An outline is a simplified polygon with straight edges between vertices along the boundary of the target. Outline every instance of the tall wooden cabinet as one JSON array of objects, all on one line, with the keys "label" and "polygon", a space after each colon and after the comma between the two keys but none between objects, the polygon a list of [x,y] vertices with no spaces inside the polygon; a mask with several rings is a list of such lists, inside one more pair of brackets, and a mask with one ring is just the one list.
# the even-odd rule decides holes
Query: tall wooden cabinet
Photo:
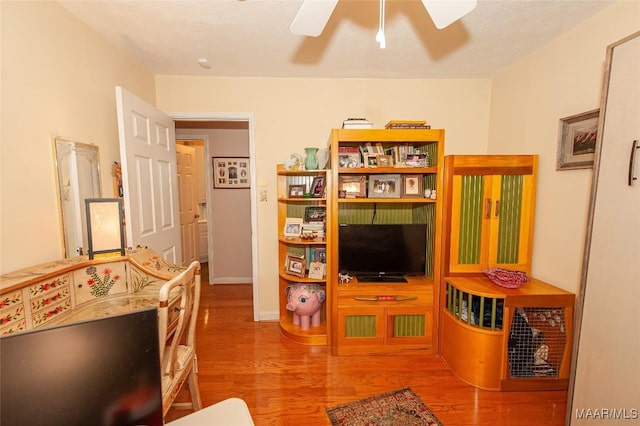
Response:
[{"label": "tall wooden cabinet", "polygon": [[[332,193],[328,198],[328,217],[332,218],[328,231],[329,270],[327,281],[332,322],[331,331],[331,347],[334,355],[366,354],[403,351],[429,353],[436,353],[437,307],[440,271],[441,205],[438,195],[442,188],[442,170],[444,147],[444,130],[417,129],[333,129],[330,140]],[[344,284],[337,281],[341,268],[339,261],[339,224],[364,224],[368,223],[391,224],[426,224],[425,273],[407,278],[407,282],[363,283],[354,278]],[[396,185],[404,185],[403,175],[411,175],[419,190],[409,191],[396,187],[403,194],[392,197],[377,194],[373,183],[382,175],[399,175]],[[358,159],[361,148],[366,152],[366,146],[372,146],[385,154],[390,153],[391,158],[378,159],[376,163],[368,163],[365,156],[363,165],[349,161],[350,155]],[[400,167],[393,157],[403,158],[408,152],[420,152],[422,158],[429,157],[428,164],[419,162],[408,167]],[[424,189],[434,190],[435,197],[425,197]],[[347,186],[354,193],[346,193]]]},{"label": "tall wooden cabinet", "polygon": [[638,307],[640,296],[640,119],[640,31],[608,47],[595,161],[579,303],[576,310],[578,341],[575,348],[572,384],[569,395],[566,424],[578,425],[594,423],[587,410],[592,414],[600,407],[610,407],[611,416],[601,417],[598,423],[603,424],[637,423],[640,397],[640,385],[638,379],[638,354],[640,350],[640,311]]},{"label": "tall wooden cabinet", "polygon": [[530,272],[535,200],[535,182],[538,158],[534,155],[454,155],[445,157],[446,205],[445,235],[450,235],[448,248],[444,254],[447,275],[459,273],[478,272],[491,267],[499,267]]}]

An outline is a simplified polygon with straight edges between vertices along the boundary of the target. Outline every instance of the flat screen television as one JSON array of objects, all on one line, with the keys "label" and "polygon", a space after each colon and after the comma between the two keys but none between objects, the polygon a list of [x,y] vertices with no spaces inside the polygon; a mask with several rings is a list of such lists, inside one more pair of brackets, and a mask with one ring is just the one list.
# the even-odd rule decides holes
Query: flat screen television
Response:
[{"label": "flat screen television", "polygon": [[50,425],[159,425],[163,424],[157,310],[152,308],[121,315],[2,336],[0,340],[0,422],[1,426]]},{"label": "flat screen television", "polygon": [[357,278],[359,282],[406,282],[404,275],[424,275],[426,258],[426,224],[340,224],[338,245],[339,259],[339,269]]}]

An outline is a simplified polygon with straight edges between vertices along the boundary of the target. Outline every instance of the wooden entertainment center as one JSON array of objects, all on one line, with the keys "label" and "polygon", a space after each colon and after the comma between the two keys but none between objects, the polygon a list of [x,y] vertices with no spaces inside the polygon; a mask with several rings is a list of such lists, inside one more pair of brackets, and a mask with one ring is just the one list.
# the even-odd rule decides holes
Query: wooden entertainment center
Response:
[{"label": "wooden entertainment center", "polygon": [[[574,295],[533,277],[519,289],[504,289],[491,282],[481,271],[490,267],[524,272],[530,277],[538,157],[534,155],[444,155],[444,129],[404,129],[333,129],[329,141],[330,162],[326,170],[308,170],[278,166],[278,198],[280,321],[283,336],[300,344],[329,345],[334,355],[360,355],[386,353],[410,353],[439,354],[459,377],[476,387],[495,390],[537,389],[566,389],[570,362]],[[386,277],[380,282],[361,282],[340,264],[340,227],[353,224],[421,224],[425,228],[424,272],[395,281]],[[286,309],[286,287],[299,283],[317,284],[327,295],[321,310],[321,326],[303,330],[293,323],[292,313]],[[284,235],[287,218],[303,218],[309,205],[326,208],[325,228],[319,237],[293,237]],[[318,248],[325,251],[325,275],[320,278],[288,272],[287,261],[289,255],[307,256]],[[292,196],[292,185],[302,185],[310,191],[318,177],[323,179],[324,193]],[[514,328],[526,323],[524,331]]]}]

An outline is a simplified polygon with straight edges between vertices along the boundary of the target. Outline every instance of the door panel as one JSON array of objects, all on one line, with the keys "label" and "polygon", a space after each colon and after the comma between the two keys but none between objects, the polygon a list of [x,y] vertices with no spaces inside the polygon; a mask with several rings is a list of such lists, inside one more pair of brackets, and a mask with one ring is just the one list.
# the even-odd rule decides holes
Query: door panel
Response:
[{"label": "door panel", "polygon": [[133,247],[139,245],[151,248],[167,260],[176,264],[182,264],[182,256],[178,204],[178,193],[175,146],[175,130],[173,120],[168,116],[121,87],[116,87],[116,97],[119,131],[124,202],[127,238],[127,245]]},{"label": "door panel", "polygon": [[187,146],[183,144],[176,144],[176,150],[178,177],[178,183],[180,198],[179,206],[182,242],[183,261],[185,265],[199,259],[198,231],[197,226],[198,215],[196,198],[197,196],[195,154],[195,148],[191,146]]}]

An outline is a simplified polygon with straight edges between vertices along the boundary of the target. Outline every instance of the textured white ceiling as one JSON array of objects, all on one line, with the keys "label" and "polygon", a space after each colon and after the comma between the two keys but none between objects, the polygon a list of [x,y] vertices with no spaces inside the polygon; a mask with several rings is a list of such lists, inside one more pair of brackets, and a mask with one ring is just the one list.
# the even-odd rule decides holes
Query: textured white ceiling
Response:
[{"label": "textured white ceiling", "polygon": [[[62,0],[58,2],[113,43],[126,51],[156,74],[217,76],[406,78],[493,78],[511,65],[539,49],[614,2],[603,0],[479,0],[478,5],[470,14],[441,31],[436,28],[419,0],[387,0],[385,28],[387,49],[381,50],[375,40],[379,17],[379,4],[377,0],[340,0],[323,33],[318,37],[306,37],[290,33],[289,27],[303,0],[212,0],[202,1],[180,0]],[[206,58],[212,68],[203,70],[197,63],[198,58]]]}]

